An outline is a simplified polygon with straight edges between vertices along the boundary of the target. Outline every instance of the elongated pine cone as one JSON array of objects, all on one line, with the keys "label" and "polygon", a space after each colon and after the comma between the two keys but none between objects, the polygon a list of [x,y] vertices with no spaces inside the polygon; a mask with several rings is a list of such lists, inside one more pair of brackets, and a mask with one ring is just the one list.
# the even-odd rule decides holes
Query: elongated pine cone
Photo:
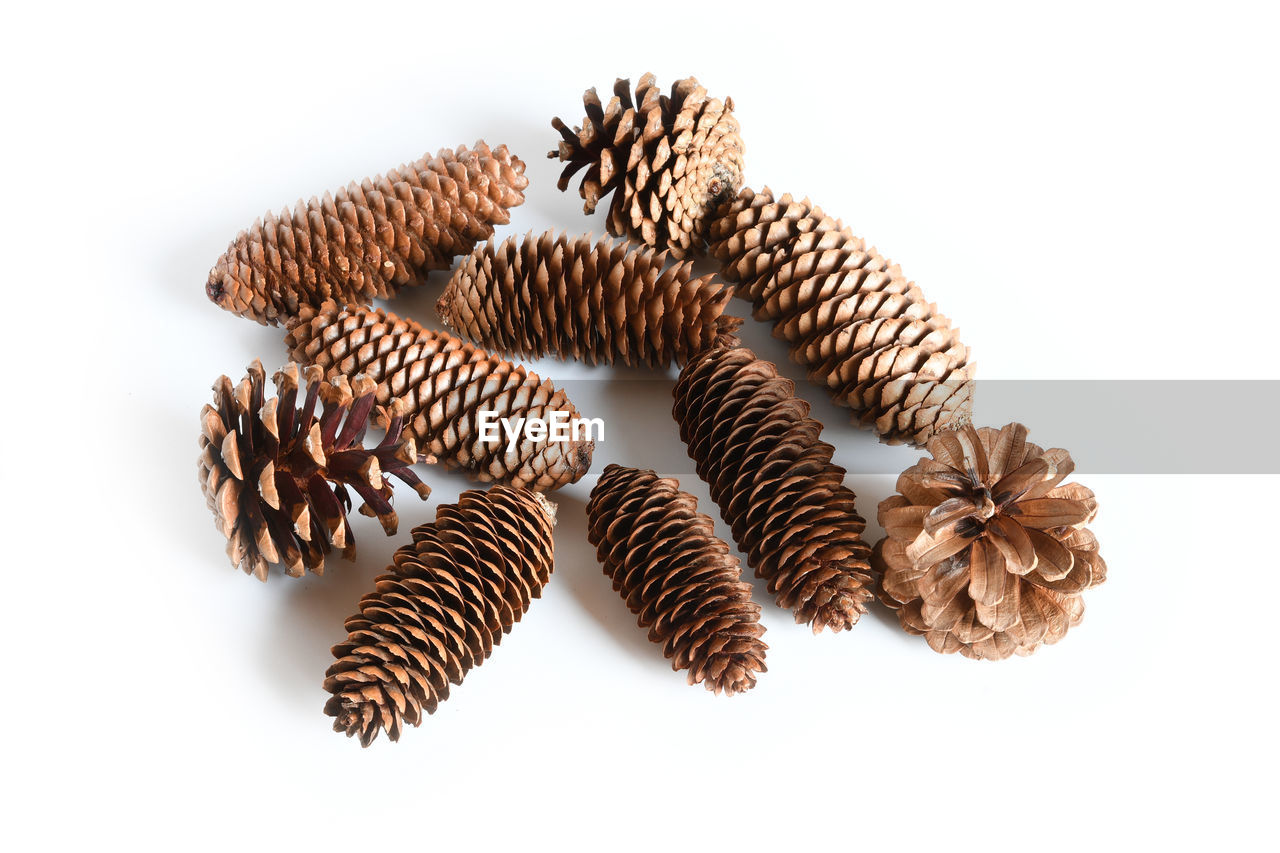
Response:
[{"label": "elongated pine cone", "polygon": [[435,521],[413,528],[413,542],[398,549],[388,573],[376,579],[374,591],[362,597],[358,613],[345,621],[348,639],[332,648],[335,661],[328,669],[323,687],[331,694],[324,712],[335,718],[334,730],[358,737],[368,747],[382,729],[395,742],[406,724],[415,726],[449,696],[450,684],[459,685],[468,671],[483,662],[539,596],[553,569],[554,507],[536,492],[496,485],[488,491],[464,491],[457,504],[439,506]]},{"label": "elongated pine cone", "polygon": [[[227,551],[232,563],[265,582],[271,563],[281,563],[289,576],[300,577],[308,570],[322,575],[325,554],[338,547],[349,560],[355,556],[355,544],[346,514],[353,504],[348,487],[362,499],[361,513],[378,518],[388,535],[395,534],[398,521],[390,502],[393,476],[406,483],[425,499],[430,491],[409,468],[418,459],[414,439],[401,437],[403,414],[396,401],[385,439],[371,450],[362,446],[369,415],[374,403],[374,381],[363,375],[323,382],[321,370],[290,364],[274,375],[277,396],[265,400],[265,371],[257,360],[237,385],[224,375],[214,384],[214,403],[202,407],[199,470],[200,485],[219,529],[228,540]],[[298,390],[305,392],[299,405]]]},{"label": "elongated pine cone", "polygon": [[514,448],[509,447],[506,433],[497,425],[498,441],[483,441],[481,412],[491,412],[502,418],[539,418],[551,421],[554,412],[562,420],[575,424],[581,417],[563,390],[522,367],[492,355],[448,333],[427,330],[413,320],[402,319],[389,311],[340,306],[328,301],[318,308],[303,305],[297,318],[289,323],[285,342],[296,361],[317,365],[330,377],[364,374],[376,381],[377,416],[380,422],[388,419],[387,405],[396,397],[405,405],[406,433],[447,466],[462,469],[481,481],[494,481],[544,491],[576,481],[589,469],[595,442],[581,429],[574,440],[561,441],[548,434],[538,441],[521,437]]},{"label": "elongated pine cone", "polygon": [[707,689],[732,695],[749,689],[756,684],[756,673],[765,671],[764,627],[759,624],[760,607],[751,598],[751,586],[741,580],[741,565],[725,543],[715,536],[712,519],[697,511],[697,498],[680,490],[676,479],[660,479],[652,470],[639,470],[610,464],[593,490],[587,506],[588,536],[605,571],[651,641],[661,645],[674,670],[687,669],[689,684],[704,683]]},{"label": "elongated pine cone", "polygon": [[882,600],[898,610],[900,623],[910,634],[923,634],[933,650],[978,659],[1003,659],[1013,654],[1028,655],[1042,644],[1055,643],[1083,618],[1082,592],[1105,581],[1106,567],[1094,536],[1085,525],[1097,514],[1093,492],[1080,484],[1059,485],[1075,466],[1065,449],[1044,450],[1026,441],[1027,428],[1014,422],[1001,429],[968,427],[933,437],[926,447],[932,458],[924,458],[899,476],[896,494],[879,504],[879,520],[888,535],[876,545],[873,560],[881,579]]},{"label": "elongated pine cone", "polygon": [[592,245],[589,236],[572,238],[549,231],[537,237],[528,234],[522,243],[511,237],[495,248],[492,242],[469,255],[454,273],[435,308],[448,326],[477,343],[505,353],[529,357],[555,356],[604,363],[666,367],[712,345],[718,335],[739,328],[741,319],[723,314],[733,290],[715,282],[710,275],[692,279],[689,261],[663,269],[668,253],[603,240]]},{"label": "elongated pine cone", "polygon": [[794,384],[778,375],[776,367],[741,345],[725,345],[697,355],[682,371],[674,390],[674,415],[691,459],[757,576],[764,578],[780,606],[794,610],[797,622],[812,624],[815,634],[826,627],[838,632],[856,623],[872,593],[868,546],[861,536],[866,521],[855,510],[855,494],[843,484],[845,470],[831,462],[833,447],[820,440],[822,425],[808,416],[809,404],[794,395]]},{"label": "elongated pine cone", "polygon": [[573,175],[585,168],[579,189],[587,215],[593,213],[600,200],[613,192],[607,218],[609,234],[626,236],[659,249],[668,248],[676,259],[703,252],[709,222],[720,202],[732,198],[742,183],[743,147],[731,97],[721,101],[710,97],[693,76],[676,81],[669,96],[660,95],[653,74],[646,74],[639,79],[632,101],[629,79],[616,80],[613,98],[603,107],[594,87],[583,94],[586,113],[582,127],[570,129],[557,117],[551,123],[564,139],[547,155],[567,163],[557,186],[565,192]]},{"label": "elongated pine cone", "polygon": [[206,287],[207,297],[224,309],[272,326],[296,315],[302,305],[318,306],[328,298],[366,306],[372,299],[393,297],[400,287],[422,283],[430,270],[449,269],[453,257],[470,252],[477,242],[490,238],[495,225],[509,222],[508,208],[520,205],[529,180],[524,176],[525,164],[501,145],[493,151],[481,140],[472,148],[447,149],[326,195],[267,216],[239,234],[212,269]]},{"label": "elongated pine cone", "polygon": [[733,202],[722,207],[711,229],[711,252],[721,263],[725,280],[740,283],[736,294],[751,301],[755,318],[774,322],[774,335],[789,342],[793,360],[806,367],[810,381],[826,389],[838,404],[852,408],[855,423],[874,428],[886,443],[924,444],[937,432],[962,426],[971,420],[974,366],[949,321],[899,269],[808,200],[796,202],[789,194],[775,200],[769,188],[757,193],[745,188]]}]

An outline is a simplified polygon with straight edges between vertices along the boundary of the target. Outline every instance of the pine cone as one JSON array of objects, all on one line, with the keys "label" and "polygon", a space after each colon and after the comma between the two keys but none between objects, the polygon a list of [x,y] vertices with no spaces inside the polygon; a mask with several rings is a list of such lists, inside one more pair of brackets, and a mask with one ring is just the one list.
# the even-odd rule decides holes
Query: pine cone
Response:
[{"label": "pine cone", "polygon": [[1083,616],[1082,592],[1105,581],[1106,567],[1093,534],[1084,526],[1097,515],[1094,493],[1079,484],[1058,485],[1075,467],[1068,452],[1059,448],[1046,451],[1026,441],[1027,428],[1014,422],[1001,429],[967,427],[933,437],[926,448],[933,458],[923,458],[898,478],[897,493],[879,504],[879,521],[888,536],[877,544],[873,560],[881,579],[882,601],[898,609],[901,626],[912,634],[923,634],[933,650],[979,659],[1003,659],[1013,654],[1028,655],[1042,644],[1058,642]]},{"label": "pine cone", "polygon": [[811,623],[815,633],[829,626],[835,632],[852,626],[864,611],[870,594],[869,549],[861,536],[866,521],[855,511],[855,494],[842,483],[846,471],[831,462],[833,447],[820,440],[822,425],[808,416],[809,405],[794,395],[794,384],[778,375],[776,368],[739,344],[711,349],[695,357],[682,371],[675,388],[674,416],[699,476],[709,485],[712,497],[757,576],[765,578],[779,605],[794,610],[798,622]]},{"label": "pine cone", "polygon": [[475,490],[462,493],[457,504],[438,507],[436,521],[413,528],[413,542],[398,549],[388,573],[375,580],[375,590],[362,598],[359,613],[346,620],[348,639],[332,648],[336,661],[328,669],[323,688],[331,694],[324,711],[335,719],[334,730],[358,737],[367,748],[383,728],[392,741],[398,740],[405,723],[415,726],[449,696],[449,684],[458,685],[473,666],[479,666],[540,594],[552,571],[554,508],[539,494],[498,485],[486,492]]},{"label": "pine cone", "polygon": [[448,333],[427,330],[415,322],[386,311],[346,307],[327,302],[318,309],[303,305],[297,318],[289,323],[286,343],[296,361],[318,365],[330,377],[365,373],[377,382],[378,420],[385,421],[390,400],[399,397],[406,406],[406,433],[449,467],[462,469],[481,481],[495,481],[540,490],[552,489],[578,480],[589,468],[595,441],[583,438],[571,441],[524,441],[508,453],[505,433],[497,443],[481,442],[480,411],[497,412],[501,417],[548,418],[554,412],[565,412],[571,420],[581,417],[565,393],[526,369],[492,355]]},{"label": "pine cone", "polygon": [[724,542],[715,537],[712,519],[697,511],[697,498],[680,490],[676,479],[659,479],[651,469],[642,471],[609,464],[593,490],[587,508],[589,537],[608,576],[652,641],[661,644],[674,669],[687,669],[689,684],[703,682],[708,690],[733,694],[755,687],[757,672],[765,672],[764,657],[767,646],[760,640],[765,628],[759,624],[760,607],[751,600],[751,586],[741,580],[741,566]]},{"label": "pine cone", "polygon": [[759,194],[745,188],[731,204],[723,206],[711,227],[712,253],[723,265],[722,274],[728,281],[741,283],[736,293],[752,302],[755,318],[774,322],[774,335],[789,342],[793,359],[807,368],[809,379],[827,390],[837,403],[852,408],[855,423],[873,427],[887,443],[923,444],[938,431],[958,428],[971,420],[974,366],[951,324],[895,266],[807,200],[795,202],[789,194],[776,201],[767,187]]},{"label": "pine cone", "polygon": [[660,94],[653,74],[645,74],[636,85],[634,102],[629,92],[630,80],[617,79],[612,100],[603,108],[594,87],[583,95],[587,114],[582,127],[571,130],[557,117],[551,123],[564,139],[548,156],[567,163],[557,185],[565,192],[572,176],[585,167],[580,187],[585,213],[593,213],[599,200],[614,191],[607,218],[609,234],[628,237],[659,249],[668,248],[677,260],[703,250],[709,221],[721,201],[732,198],[742,183],[743,147],[731,97],[722,102],[709,97],[693,76],[675,82],[668,97]]},{"label": "pine cone", "polygon": [[627,244],[616,245],[607,238],[593,245],[588,237],[572,238],[549,231],[536,238],[528,234],[521,245],[511,237],[495,250],[492,242],[472,253],[455,271],[435,309],[452,329],[480,344],[510,354],[538,358],[548,354],[592,362],[665,367],[713,344],[717,335],[737,328],[742,320],[722,314],[733,290],[713,282],[710,275],[691,279],[690,261],[663,269],[667,253],[644,248],[630,252]]},{"label": "pine cone", "polygon": [[[408,467],[418,459],[414,439],[401,437],[402,413],[395,402],[386,437],[372,450],[361,445],[374,399],[374,382],[364,375],[324,382],[319,368],[305,369],[306,390],[298,407],[300,367],[291,363],[274,375],[277,396],[264,401],[265,371],[257,360],[237,386],[225,375],[214,384],[214,404],[203,406],[199,480],[208,505],[228,542],[227,551],[232,563],[265,582],[270,563],[282,563],[287,574],[298,578],[307,569],[322,575],[325,554],[338,547],[349,560],[355,556],[355,544],[346,515],[352,504],[348,486],[362,499],[361,513],[377,517],[388,535],[395,533],[398,521],[391,504],[391,475],[410,485],[424,500],[430,491]],[[317,401],[322,407],[318,418],[315,411]]]},{"label": "pine cone", "polygon": [[366,306],[372,299],[393,297],[401,286],[423,283],[429,270],[448,269],[454,256],[464,254],[492,235],[494,225],[509,222],[507,209],[521,204],[528,179],[523,175],[525,164],[502,146],[493,151],[481,140],[473,148],[442,149],[432,158],[427,157],[324,196],[266,216],[238,235],[210,272],[206,290],[210,299],[222,308],[272,326],[296,315],[302,305],[317,306],[329,298]]}]

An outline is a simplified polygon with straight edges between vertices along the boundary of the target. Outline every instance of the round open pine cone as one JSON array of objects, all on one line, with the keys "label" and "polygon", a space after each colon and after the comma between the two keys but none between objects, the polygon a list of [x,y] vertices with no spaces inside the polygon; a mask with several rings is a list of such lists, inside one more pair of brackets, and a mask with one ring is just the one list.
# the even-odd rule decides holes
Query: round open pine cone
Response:
[{"label": "round open pine cone", "polygon": [[360,599],[359,612],[345,621],[348,638],[331,649],[336,661],[328,669],[323,687],[331,694],[324,711],[335,719],[334,730],[358,737],[368,747],[383,729],[392,741],[398,740],[405,724],[416,726],[448,697],[450,684],[459,685],[469,670],[481,664],[540,594],[553,569],[554,507],[538,493],[497,485],[488,491],[465,491],[456,504],[439,506],[435,522],[414,527],[412,543],[397,549],[388,573],[376,579],[374,591]]},{"label": "round open pine cone", "polygon": [[392,312],[326,303],[317,308],[303,305],[297,318],[289,323],[285,342],[296,361],[320,366],[328,377],[366,374],[376,382],[377,418],[385,421],[390,400],[398,397],[405,407],[406,433],[448,467],[459,468],[482,481],[494,481],[543,491],[577,481],[589,468],[594,447],[593,440],[552,441],[550,436],[538,442],[522,438],[514,451],[508,452],[504,433],[496,443],[481,441],[480,413],[487,410],[505,418],[548,418],[554,412],[565,412],[571,420],[581,417],[563,390],[522,367],[488,353],[448,333],[427,330],[413,320],[399,318]]},{"label": "round open pine cone", "polygon": [[933,650],[978,659],[997,659],[1030,654],[1041,645],[1058,642],[1083,616],[1082,592],[1105,581],[1106,565],[1098,553],[1098,541],[1085,525],[1096,516],[1097,503],[1091,490],[1077,483],[1059,485],[1075,468],[1070,455],[1063,449],[1044,450],[1026,440],[1027,429],[1014,422],[1000,429],[967,427],[934,436],[926,447],[932,458],[923,458],[899,476],[896,494],[879,504],[879,520],[887,536],[876,545],[873,560],[881,579],[882,600],[897,610],[902,627],[912,634],[923,634]]},{"label": "round open pine cone", "polygon": [[362,444],[374,398],[374,381],[364,376],[323,381],[321,370],[290,364],[274,375],[277,396],[265,400],[265,371],[257,360],[248,369],[248,375],[235,385],[224,375],[214,384],[214,402],[201,411],[199,481],[218,528],[228,540],[227,551],[232,563],[265,582],[271,563],[282,563],[286,574],[297,577],[309,570],[322,575],[325,554],[338,547],[349,560],[355,556],[355,544],[346,514],[352,505],[348,487],[362,499],[361,513],[377,517],[389,536],[397,530],[397,517],[391,506],[392,476],[408,484],[425,500],[430,491],[409,468],[418,459],[414,440],[400,436],[403,418],[398,401],[383,441],[370,450]]},{"label": "round open pine cone", "polygon": [[481,140],[472,148],[447,149],[324,196],[266,216],[238,235],[211,270],[206,286],[207,296],[222,308],[265,324],[276,324],[296,315],[302,305],[318,306],[328,298],[366,306],[372,299],[393,297],[400,287],[422,283],[430,270],[449,269],[453,257],[470,252],[477,242],[490,238],[495,225],[509,222],[508,208],[520,205],[529,180],[524,176],[525,164],[502,146],[492,150]]},{"label": "round open pine cone", "polygon": [[797,202],[789,194],[776,199],[768,188],[758,193],[744,188],[734,201],[722,206],[711,228],[711,252],[722,264],[722,277],[738,284],[737,295],[752,302],[754,318],[774,323],[774,335],[789,342],[792,358],[807,369],[809,380],[829,391],[836,403],[852,408],[855,423],[873,428],[887,443],[923,444],[937,432],[960,427],[971,421],[974,365],[949,321],[898,268],[807,199]]},{"label": "round open pine cone", "polygon": [[639,470],[610,464],[592,491],[587,507],[588,536],[607,575],[653,643],[660,643],[674,670],[687,669],[689,684],[703,683],[709,691],[731,695],[755,687],[756,673],[765,671],[764,627],[759,624],[760,607],[751,598],[751,586],[741,580],[741,565],[725,543],[714,535],[713,520],[698,511],[696,498],[680,490],[677,480],[660,478],[651,470]]},{"label": "round open pine cone", "polygon": [[632,100],[629,80],[617,79],[609,103],[603,106],[594,87],[584,93],[585,116],[582,127],[570,129],[557,117],[551,123],[564,139],[547,155],[567,163],[557,186],[564,192],[573,176],[585,167],[579,189],[587,215],[593,213],[600,200],[613,192],[606,221],[610,235],[626,236],[659,249],[668,249],[677,260],[702,251],[710,219],[720,202],[733,197],[742,183],[743,147],[731,97],[721,101],[710,97],[693,76],[674,82],[669,96],[660,94],[653,74],[645,74],[639,80]]},{"label": "round open pine cone", "polygon": [[855,494],[843,484],[845,470],[831,462],[833,446],[820,440],[822,425],[809,416],[809,404],[794,395],[794,384],[778,375],[776,367],[731,339],[695,357],[681,372],[674,390],[673,414],[699,477],[707,483],[712,497],[757,576],[764,578],[780,606],[794,610],[797,622],[809,623],[816,634],[825,627],[837,632],[856,623],[872,593],[868,546],[861,536],[866,521],[855,510]]},{"label": "round open pine cone", "polygon": [[723,313],[733,290],[713,281],[713,276],[691,277],[691,261],[664,268],[668,253],[603,240],[593,245],[589,236],[572,238],[549,231],[537,237],[528,234],[522,243],[512,236],[496,248],[491,241],[464,260],[446,286],[435,308],[447,326],[477,343],[505,353],[529,357],[555,356],[604,363],[666,367],[712,345],[719,334],[737,329],[742,320]]}]

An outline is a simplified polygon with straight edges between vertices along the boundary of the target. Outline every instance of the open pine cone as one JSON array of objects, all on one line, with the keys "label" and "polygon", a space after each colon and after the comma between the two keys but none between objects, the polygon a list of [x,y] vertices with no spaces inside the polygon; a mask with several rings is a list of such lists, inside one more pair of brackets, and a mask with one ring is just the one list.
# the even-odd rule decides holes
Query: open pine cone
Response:
[{"label": "open pine cone", "polygon": [[585,213],[592,214],[600,200],[613,192],[606,223],[613,236],[626,236],[659,249],[668,248],[677,260],[703,250],[709,221],[720,202],[734,196],[742,182],[743,147],[731,97],[721,101],[710,97],[693,76],[676,81],[669,96],[660,95],[653,74],[646,74],[638,81],[633,102],[628,79],[617,79],[612,100],[604,107],[594,87],[584,94],[585,117],[582,128],[569,129],[557,116],[552,123],[564,139],[548,156],[567,163],[557,186],[564,192],[574,174],[585,168],[580,187]]},{"label": "open pine cone", "polygon": [[1095,517],[1097,507],[1093,492],[1080,484],[1059,485],[1075,466],[1065,449],[1044,450],[1026,441],[1027,428],[1014,422],[1001,429],[968,427],[936,435],[926,446],[933,459],[923,458],[898,478],[897,493],[879,504],[879,521],[887,533],[874,549],[873,566],[881,575],[882,600],[898,610],[901,625],[910,633],[923,634],[933,650],[980,659],[1004,659],[1012,654],[1027,655],[1043,644],[1057,643],[1083,616],[1082,592],[1105,581],[1106,565],[1098,553],[1098,541],[1085,525]]},{"label": "open pine cone", "polygon": [[[307,570],[322,575],[325,554],[338,547],[349,560],[355,556],[355,544],[346,515],[352,504],[348,487],[362,499],[361,513],[378,518],[388,535],[395,534],[398,521],[391,505],[391,475],[407,483],[425,500],[430,491],[409,468],[418,460],[414,439],[401,437],[403,414],[397,402],[383,442],[369,450],[362,443],[374,400],[374,381],[364,376],[324,381],[319,367],[302,370],[292,362],[273,376],[278,396],[264,400],[265,371],[257,360],[237,386],[225,375],[214,384],[214,404],[203,406],[199,481],[218,528],[228,539],[227,552],[232,562],[265,582],[271,563],[282,563],[287,574],[298,578]],[[305,376],[304,398],[299,406],[300,374]]]}]

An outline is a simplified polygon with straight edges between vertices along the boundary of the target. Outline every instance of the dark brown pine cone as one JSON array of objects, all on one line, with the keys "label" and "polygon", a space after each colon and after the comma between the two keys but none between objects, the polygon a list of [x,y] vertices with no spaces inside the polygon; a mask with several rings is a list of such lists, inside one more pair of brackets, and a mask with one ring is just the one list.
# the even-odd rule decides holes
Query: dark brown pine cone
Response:
[{"label": "dark brown pine cone", "polygon": [[674,670],[687,669],[689,684],[704,683],[707,689],[732,695],[755,686],[757,672],[763,672],[766,646],[760,639],[765,630],[759,623],[760,607],[751,600],[751,586],[741,580],[741,565],[725,543],[715,536],[712,519],[698,511],[696,498],[680,490],[676,480],[658,478],[655,472],[609,465],[593,490],[587,508],[589,537],[607,574],[652,641],[661,645]]},{"label": "dark brown pine cone", "polygon": [[[271,563],[282,563],[287,574],[298,578],[308,570],[322,575],[325,554],[338,547],[349,560],[355,556],[355,544],[346,515],[353,503],[348,488],[361,498],[360,512],[378,518],[388,535],[397,530],[397,517],[391,506],[392,476],[408,484],[425,500],[430,491],[409,468],[418,459],[414,439],[400,436],[403,418],[398,400],[384,440],[371,450],[362,446],[368,418],[374,404],[374,381],[363,375],[323,382],[321,370],[290,364],[274,375],[277,396],[265,400],[265,371],[257,360],[237,386],[225,375],[214,384],[214,404],[203,406],[198,480],[219,529],[228,540],[227,551],[232,563],[265,582]],[[305,390],[299,380],[305,372]]]},{"label": "dark brown pine cone", "polygon": [[392,568],[375,581],[375,590],[362,598],[359,613],[346,620],[347,640],[333,647],[334,658],[323,685],[331,695],[324,712],[335,718],[334,730],[358,737],[364,747],[370,745],[382,729],[392,741],[398,740],[405,724],[416,726],[449,696],[449,686],[460,684],[470,668],[481,664],[542,591],[552,572],[554,508],[538,493],[497,485],[487,491],[464,491],[457,504],[438,507],[436,521],[413,529],[413,542],[396,551]]},{"label": "dark brown pine cone", "polygon": [[775,365],[759,359],[746,347],[730,344],[700,353],[682,370],[674,392],[674,416],[691,458],[755,573],[766,580],[779,605],[794,610],[798,622],[811,624],[815,633],[827,627],[836,632],[856,623],[871,595],[868,547],[861,535],[866,521],[855,510],[855,494],[843,484],[845,470],[831,462],[833,447],[820,440],[822,425],[808,416],[809,405],[794,395],[794,384],[778,375]]},{"label": "dark brown pine cone", "polygon": [[548,231],[537,237],[528,234],[521,244],[513,236],[496,248],[491,242],[472,253],[456,270],[435,307],[443,320],[454,330],[481,345],[504,353],[536,358],[551,354],[563,359],[662,367],[686,361],[689,354],[711,346],[719,334],[737,329],[742,320],[722,313],[733,292],[707,275],[692,279],[690,261],[663,268],[668,254],[605,239],[593,245],[588,237],[571,238]]}]

